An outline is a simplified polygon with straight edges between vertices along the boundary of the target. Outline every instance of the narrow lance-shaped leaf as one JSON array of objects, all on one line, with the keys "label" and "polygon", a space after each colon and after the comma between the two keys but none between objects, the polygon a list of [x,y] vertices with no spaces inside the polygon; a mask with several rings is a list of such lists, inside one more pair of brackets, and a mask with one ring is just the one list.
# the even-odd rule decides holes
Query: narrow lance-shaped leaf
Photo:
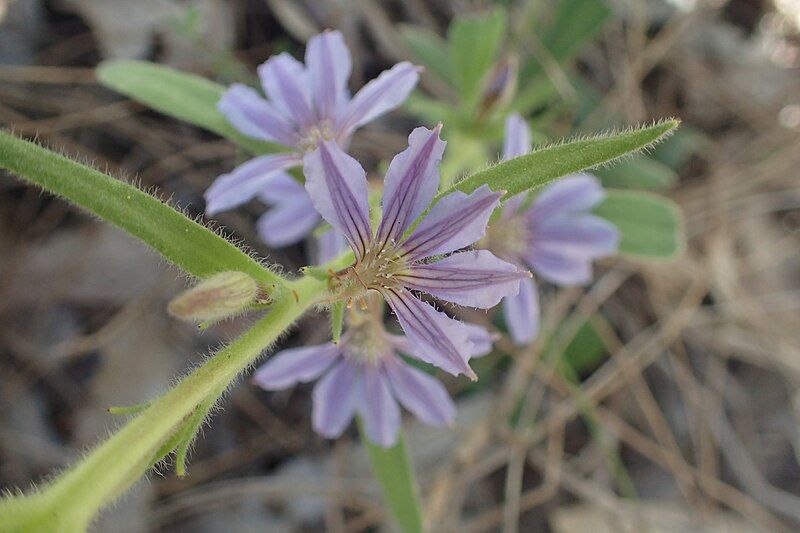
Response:
[{"label": "narrow lance-shaped leaf", "polygon": [[608,193],[604,201],[595,209],[595,213],[613,223],[621,232],[620,252],[650,259],[671,259],[680,253],[684,246],[683,226],[679,208],[669,199],[650,193],[635,191],[612,190]]},{"label": "narrow lance-shaped leaf", "polygon": [[486,183],[493,190],[507,190],[506,198],[546,184],[557,178],[572,174],[610,162],[653,145],[668,136],[679,124],[679,120],[668,120],[647,127],[574,141],[535,150],[525,155],[502,162],[470,176],[439,194],[437,199],[455,189],[470,193]]},{"label": "narrow lance-shaped leaf", "polygon": [[42,147],[4,132],[0,132],[0,166],[45,189],[69,200],[140,239],[160,253],[168,260],[192,275],[202,278],[224,271],[240,271],[263,283],[281,283],[282,279],[244,252],[212,231],[139,189]]},{"label": "narrow lance-shaped leaf", "polygon": [[399,437],[397,444],[389,448],[384,448],[370,442],[363,429],[362,422],[358,420],[363,441],[368,449],[374,474],[381,484],[387,503],[400,529],[405,533],[421,533],[423,529],[421,506],[418,493],[418,489],[402,433]]},{"label": "narrow lance-shaped leaf", "polygon": [[231,125],[223,114],[217,110],[217,104],[227,88],[205,78],[146,61],[128,60],[110,60],[102,63],[96,71],[99,81],[107,87],[160,112],[206,129],[232,141],[254,154],[269,153],[286,150],[279,146],[250,138],[242,134]]},{"label": "narrow lance-shaped leaf", "polygon": [[474,15],[458,18],[452,23],[448,30],[448,39],[450,43],[450,54],[454,68],[454,78],[461,97],[464,103],[470,105],[474,104],[485,76],[494,63],[504,37],[506,28],[506,15],[503,7],[497,6],[493,11],[484,15]]},{"label": "narrow lance-shaped leaf", "polygon": [[453,65],[449,52],[449,43],[435,33],[421,26],[405,25],[400,29],[406,43],[421,64],[444,80],[452,85],[454,81]]}]

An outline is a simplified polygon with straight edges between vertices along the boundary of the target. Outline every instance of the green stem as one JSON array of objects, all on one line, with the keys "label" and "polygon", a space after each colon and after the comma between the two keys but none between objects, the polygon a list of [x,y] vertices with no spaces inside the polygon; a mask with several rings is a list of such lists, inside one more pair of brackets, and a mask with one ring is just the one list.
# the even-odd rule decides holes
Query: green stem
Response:
[{"label": "green stem", "polygon": [[196,411],[213,394],[219,394],[300,316],[318,301],[326,292],[325,283],[310,277],[305,277],[289,284],[270,312],[252,328],[189,375],[165,395],[155,401],[146,411],[134,418],[82,460],[33,495],[5,499],[0,504],[0,522],[13,531],[24,530],[72,531],[85,529],[99,510],[112,502],[150,469],[152,459],[162,446]]}]

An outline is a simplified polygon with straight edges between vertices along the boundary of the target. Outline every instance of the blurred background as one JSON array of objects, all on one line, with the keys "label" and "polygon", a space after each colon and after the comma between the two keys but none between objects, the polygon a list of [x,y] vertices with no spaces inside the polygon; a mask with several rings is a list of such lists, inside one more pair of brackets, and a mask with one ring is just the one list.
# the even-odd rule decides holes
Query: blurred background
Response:
[{"label": "blurred background", "polygon": [[[668,261],[608,260],[598,266],[593,287],[545,291],[545,324],[560,324],[556,336],[521,350],[503,343],[476,367],[481,381],[445,380],[458,405],[459,423],[449,431],[425,428],[408,419],[405,427],[432,531],[778,531],[800,529],[800,169],[800,5],[797,0],[566,0],[500,2],[510,20],[496,64],[518,64],[522,105],[539,141],[674,116],[684,120],[680,133],[623,173],[609,173],[611,184],[659,191],[681,206],[687,243],[681,256]],[[243,157],[230,142],[156,113],[97,85],[93,67],[107,58],[144,58],[227,83],[254,80],[254,67],[280,50],[302,55],[304,40],[325,28],[341,28],[354,57],[353,89],[400,59],[425,63],[425,43],[437,43],[454,18],[495,12],[492,2],[344,0],[0,0],[0,125],[141,186],[200,216],[204,188]],[[177,272],[128,236],[5,174],[0,181],[0,488],[26,487],[68,463],[121,422],[105,411],[109,406],[139,403],[163,391],[214,347],[244,330],[251,318],[227,322],[201,333],[166,316],[166,302],[186,285]],[[223,407],[196,443],[187,478],[179,479],[166,464],[100,518],[96,531],[368,531],[392,529],[380,493],[354,431],[334,443],[320,438],[310,430],[310,388],[266,394],[244,380],[230,390]],[[403,148],[411,126],[448,115],[430,102],[459,106],[445,80],[429,67],[412,102],[356,134],[351,151],[371,169]],[[265,207],[254,202],[217,218],[226,231],[291,272],[307,263],[302,246],[271,251],[258,242],[253,223]],[[322,343],[329,337],[326,317],[306,316],[282,345]],[[456,142],[481,142],[490,160],[499,154],[498,133],[446,122]],[[497,420],[495,408],[519,396],[523,399],[515,421]],[[469,318],[488,323],[493,317],[477,313]]]}]

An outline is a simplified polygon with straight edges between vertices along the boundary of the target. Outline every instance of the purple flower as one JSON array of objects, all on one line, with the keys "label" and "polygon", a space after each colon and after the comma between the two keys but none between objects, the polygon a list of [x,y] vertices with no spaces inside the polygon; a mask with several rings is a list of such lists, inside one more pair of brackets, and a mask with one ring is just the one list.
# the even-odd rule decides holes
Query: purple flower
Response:
[{"label": "purple flower", "polygon": [[[609,222],[590,213],[603,199],[606,194],[596,177],[586,174],[579,174],[564,178],[546,187],[526,206],[527,194],[518,195],[505,203],[499,220],[490,227],[483,244],[504,259],[518,265],[525,265],[542,278],[557,285],[580,285],[589,283],[592,278],[592,261],[616,253],[620,238],[618,230]],[[504,316],[513,340],[520,345],[536,338],[539,324],[539,308],[537,288],[532,278],[521,281],[519,294],[505,298],[503,305]],[[503,159],[510,159],[527,153],[531,150],[530,134],[526,122],[518,115],[513,115],[507,120]]]},{"label": "purple flower", "polygon": [[473,346],[466,327],[415,296],[410,291],[421,291],[456,304],[489,309],[503,298],[518,293],[520,280],[531,274],[483,250],[454,253],[439,260],[431,259],[468,247],[483,236],[490,215],[498,205],[503,192],[493,192],[485,185],[469,195],[456,191],[442,198],[411,231],[412,225],[431,204],[439,185],[438,166],[446,144],[439,137],[441,126],[432,130],[422,127],[415,129],[409,137],[409,147],[392,159],[385,178],[382,203],[384,215],[374,235],[370,224],[366,174],[357,161],[346,154],[333,141],[324,141],[304,158],[305,186],[318,212],[336,229],[342,232],[355,254],[356,264],[339,273],[333,298],[362,298],[370,289],[379,292],[391,306],[413,347],[416,356],[455,375],[462,373],[477,379],[467,363]]},{"label": "purple flower", "polygon": [[[210,215],[236,207],[257,196],[274,207],[258,223],[260,237],[271,246],[279,247],[297,242],[312,232],[319,220],[301,186],[291,189],[290,178],[284,171],[301,165],[304,154],[315,149],[320,138],[346,148],[354,131],[361,126],[399,106],[417,84],[419,68],[405,62],[399,63],[367,84],[351,98],[346,87],[351,69],[351,58],[340,31],[327,31],[310,39],[306,49],[305,66],[286,52],[273,56],[258,68],[261,84],[269,99],[264,99],[256,90],[241,84],[233,84],[219,101],[218,108],[239,131],[250,137],[287,146],[290,151],[256,157],[235,168],[232,172],[218,177],[206,192],[206,212]],[[288,225],[287,220],[297,221]]]},{"label": "purple flower", "polygon": [[[361,416],[369,440],[388,448],[396,443],[400,424],[400,413],[398,403],[415,415],[421,422],[435,426],[452,425],[455,414],[455,407],[444,386],[430,375],[408,364],[397,352],[412,354],[407,338],[386,333],[379,317],[353,309],[348,316],[348,327],[338,345],[333,343],[289,349],[277,353],[256,371],[252,381],[266,390],[277,390],[312,381],[324,375],[314,387],[312,420],[315,431],[328,438],[339,437],[356,414]],[[475,348],[483,351],[487,343],[491,346],[491,337],[482,327],[469,325]]]}]

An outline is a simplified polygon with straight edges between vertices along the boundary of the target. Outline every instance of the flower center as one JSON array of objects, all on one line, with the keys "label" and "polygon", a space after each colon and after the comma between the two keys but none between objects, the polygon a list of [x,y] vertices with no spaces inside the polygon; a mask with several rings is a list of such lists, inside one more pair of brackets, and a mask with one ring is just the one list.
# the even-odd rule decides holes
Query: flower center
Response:
[{"label": "flower center", "polygon": [[369,308],[365,310],[355,307],[348,310],[346,318],[347,330],[343,339],[345,356],[359,363],[374,363],[393,352],[393,347],[385,330],[382,323],[382,305],[374,298],[369,301]]},{"label": "flower center", "polygon": [[335,134],[332,121],[328,119],[324,119],[308,128],[302,135],[298,143],[298,147],[304,152],[307,153],[316,149],[320,140],[328,141],[335,140]]},{"label": "flower center", "polygon": [[508,220],[499,220],[489,225],[485,235],[478,244],[479,247],[486,249],[501,257],[515,259],[519,257],[528,249],[530,233],[524,223],[523,217],[516,216]]},{"label": "flower center", "polygon": [[356,299],[363,297],[368,290],[379,290],[400,286],[399,282],[394,278],[399,274],[406,271],[407,265],[401,251],[392,240],[391,242],[385,244],[375,243],[366,252],[362,260],[340,273],[335,291],[339,297]]}]

